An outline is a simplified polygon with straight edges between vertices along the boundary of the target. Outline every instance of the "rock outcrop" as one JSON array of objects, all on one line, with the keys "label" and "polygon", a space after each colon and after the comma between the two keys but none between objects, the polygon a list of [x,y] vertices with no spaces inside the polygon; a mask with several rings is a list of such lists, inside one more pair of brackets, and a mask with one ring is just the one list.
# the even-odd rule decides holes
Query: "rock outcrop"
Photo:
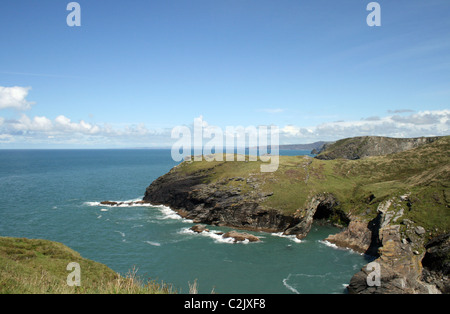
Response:
[{"label": "rock outcrop", "polygon": [[300,222],[291,227],[287,228],[284,232],[285,235],[296,235],[297,239],[302,239],[307,236],[311,228],[314,218],[319,219],[322,217],[327,218],[333,215],[338,204],[336,199],[333,194],[327,193],[321,193],[311,198],[305,210],[298,210],[294,215]]},{"label": "rock outcrop", "polygon": [[230,238],[234,239],[234,242],[240,241],[259,242],[260,240],[258,237],[248,233],[240,232],[239,232],[232,230],[222,235],[223,238]]},{"label": "rock outcrop", "polygon": [[212,225],[227,226],[252,230],[258,230],[272,232],[278,232],[283,231],[300,222],[299,218],[289,215],[285,215],[276,210],[268,210],[260,206],[261,202],[266,198],[271,196],[271,193],[242,193],[238,189],[225,186],[226,181],[239,180],[243,178],[230,178],[210,184],[203,183],[205,176],[201,173],[196,173],[184,176],[172,171],[153,182],[147,189],[143,201],[156,205],[164,205],[169,206],[184,218],[191,219],[196,223],[204,223]]},{"label": "rock outcrop", "polygon": [[[347,229],[338,234],[329,236],[326,240],[342,247],[348,247],[356,251],[373,256],[374,260],[365,266],[353,276],[348,287],[349,293],[368,294],[377,293],[381,294],[440,293],[448,289],[448,278],[447,281],[444,274],[449,272],[442,260],[448,258],[449,247],[446,239],[441,239],[437,245],[433,242],[428,245],[429,254],[425,251],[424,242],[425,229],[416,225],[411,221],[405,218],[401,223],[397,223],[403,214],[403,209],[396,210],[394,206],[396,199],[392,198],[378,205],[378,216],[367,224],[357,218],[351,221]],[[374,276],[372,264],[376,263],[379,278],[378,285],[371,284],[371,276]],[[433,274],[429,271],[425,273],[422,263],[427,253],[430,268],[434,269]],[[428,280],[424,280],[424,274],[428,274]],[[439,279],[435,279],[437,272]],[[437,283],[441,284],[439,289]]]},{"label": "rock outcrop", "polygon": [[425,144],[431,143],[440,138],[440,137],[401,138],[396,138],[372,136],[364,136],[362,137],[358,137],[343,139],[333,143],[328,143],[324,144],[318,154],[315,158],[325,160],[337,159],[340,158],[353,160],[371,156],[379,156],[401,152],[415,148]]},{"label": "rock outcrop", "polygon": [[442,293],[450,294],[450,232],[433,238],[425,246],[426,250],[424,258],[422,260],[422,264],[424,268],[422,276],[422,280],[427,283],[435,285]]},{"label": "rock outcrop", "polygon": [[[449,230],[449,199],[448,189],[450,169],[448,160],[450,143],[450,137],[438,138],[397,139],[373,137],[365,137],[344,140],[328,146],[320,156],[327,154],[325,159],[344,158],[333,162],[302,156],[280,158],[280,164],[276,173],[255,173],[259,167],[257,163],[253,168],[250,162],[233,163],[223,162],[184,162],[156,180],[147,189],[142,202],[168,206],[184,217],[200,224],[227,226],[238,229],[279,232],[302,239],[309,233],[313,220],[323,220],[332,221],[345,227],[339,234],[328,236],[327,241],[366,254],[371,262],[354,275],[348,287],[350,293],[448,293],[450,289],[448,278],[450,265],[450,236],[444,236]],[[379,284],[371,285],[369,279],[373,274],[373,264],[379,273]],[[382,154],[391,154],[383,157],[347,160]],[[238,239],[251,240],[245,236],[238,235]],[[204,232],[205,227],[199,227],[196,232]],[[120,204],[104,204],[112,206],[120,206]]]},{"label": "rock outcrop", "polygon": [[193,226],[189,229],[197,233],[201,233],[205,231],[205,232],[209,232],[209,229],[206,228],[206,225],[198,224]]}]

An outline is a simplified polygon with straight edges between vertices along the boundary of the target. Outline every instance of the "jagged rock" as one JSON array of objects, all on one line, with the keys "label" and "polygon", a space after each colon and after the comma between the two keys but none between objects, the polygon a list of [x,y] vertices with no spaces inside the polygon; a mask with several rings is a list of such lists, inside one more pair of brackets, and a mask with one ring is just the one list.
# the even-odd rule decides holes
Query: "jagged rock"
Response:
[{"label": "jagged rock", "polygon": [[[262,201],[273,194],[272,192],[260,193],[249,192],[244,193],[239,189],[227,187],[220,181],[212,184],[205,184],[206,176],[202,171],[187,175],[183,175],[173,170],[154,181],[147,189],[143,201],[156,205],[163,205],[168,206],[179,213],[184,218],[191,219],[196,223],[243,228],[273,232],[279,232],[299,222],[299,219],[290,215],[285,215],[274,209],[266,210],[259,205]],[[235,178],[239,182],[244,182],[241,177]]]},{"label": "jagged rock", "polygon": [[[183,217],[198,223],[272,232],[282,232],[302,238],[308,234],[314,219],[329,220],[330,215],[339,215],[340,201],[345,212],[341,217],[346,219],[347,228],[340,233],[326,238],[329,242],[371,255],[380,266],[381,274],[381,287],[368,286],[367,277],[370,272],[364,268],[353,277],[349,286],[349,291],[359,293],[428,293],[446,290],[444,270],[438,273],[430,265],[439,264],[439,254],[449,246],[445,244],[424,248],[424,241],[431,232],[439,232],[436,228],[430,226],[415,212],[418,208],[423,211],[419,194],[396,190],[391,196],[376,191],[377,196],[365,188],[361,175],[368,179],[373,174],[382,176],[380,188],[396,178],[395,168],[406,166],[409,160],[417,164],[415,151],[406,153],[405,163],[392,162],[398,157],[401,161],[401,153],[392,157],[367,159],[361,162],[336,161],[332,176],[345,184],[353,185],[353,189],[346,187],[349,197],[344,196],[339,186],[333,186],[334,190],[328,190],[328,185],[324,184],[323,193],[316,193],[322,179],[327,184],[326,178],[322,178],[320,168],[325,163],[306,157],[294,163],[285,164],[302,175],[291,177],[289,183],[285,183],[281,174],[267,174],[236,172],[231,178],[226,172],[228,168],[219,164],[204,168],[185,163],[174,168],[170,172],[154,181],[147,189],[143,202],[169,206]],[[416,186],[436,184],[444,189],[448,175],[448,164],[438,162],[435,170],[417,172],[413,167],[410,178],[407,166],[400,172],[401,180],[415,182]],[[372,155],[391,153],[388,146],[391,140],[366,138],[360,144],[346,147],[341,158],[356,159]],[[302,203],[289,202],[300,207],[277,210],[276,206],[284,207],[277,189],[273,189],[273,184],[294,184],[300,188]],[[437,151],[448,150],[448,139],[430,145],[430,151],[419,148],[418,152],[428,152],[432,158],[424,157],[418,158],[431,166]],[[429,138],[396,143],[392,149],[408,149],[413,146],[436,140]],[[449,194],[445,190],[441,195],[435,194],[435,206],[448,205]],[[388,161],[383,168],[378,173],[378,160]],[[360,169],[358,175],[356,164],[360,167],[370,166],[367,173]],[[374,204],[378,204],[376,218],[372,217]],[[428,230],[416,225],[416,217]],[[366,148],[368,143],[375,145],[374,150]],[[316,163],[316,169],[310,169],[312,163]],[[294,200],[296,190],[291,186]],[[343,198],[339,201],[333,194]],[[277,194],[273,195],[268,190],[273,190]],[[420,263],[424,257],[424,268]],[[312,188],[304,189],[305,184]],[[443,265],[449,265],[446,259]],[[347,148],[352,148],[351,155]],[[187,171],[180,171],[185,166]],[[372,187],[377,183],[372,181]]]},{"label": "jagged rock", "polygon": [[110,206],[119,206],[123,205],[130,206],[136,205],[149,204],[145,201],[141,200],[137,201],[130,201],[124,202],[108,201],[104,201],[100,202],[101,205]]},{"label": "jagged rock", "polygon": [[239,241],[243,241],[247,240],[250,242],[257,242],[261,240],[257,237],[253,235],[248,233],[243,233],[239,232],[232,230],[234,231],[230,231],[222,235],[223,238],[233,238],[235,242]]},{"label": "jagged rock", "polygon": [[341,158],[353,160],[371,156],[378,156],[401,152],[415,148],[425,144],[430,143],[440,138],[440,137],[401,138],[394,138],[374,136],[363,136],[359,137],[349,138],[337,141],[337,142],[325,144],[322,148],[319,154],[315,158],[324,160],[328,160]]},{"label": "jagged rock", "polygon": [[425,245],[426,251],[425,255],[422,261],[422,264],[424,268],[423,275],[423,280],[428,283],[435,286],[443,293],[450,294],[450,288],[450,232],[433,238]]},{"label": "jagged rock", "polygon": [[378,264],[379,268],[380,282],[379,286],[369,286],[367,280],[369,273],[367,269],[367,265],[362,268],[361,271],[353,276],[348,287],[349,293],[375,293],[392,294],[427,293],[429,289],[420,279],[422,275],[422,267],[420,262],[424,254],[419,252],[414,253],[411,244],[406,244],[402,243],[400,233],[400,225],[389,225],[379,229],[380,246],[378,250],[379,256],[374,262]]},{"label": "jagged rock", "polygon": [[369,226],[368,222],[362,220],[354,219],[349,224],[347,228],[341,232],[327,237],[326,240],[327,241],[341,247],[349,248],[357,252],[361,253],[365,253],[369,255],[376,255],[376,249],[371,251],[369,250],[371,246],[372,240],[372,231]]},{"label": "jagged rock", "polygon": [[118,206],[119,204],[118,202],[112,201],[104,201],[100,202],[101,205],[112,206]]},{"label": "jagged rock", "polygon": [[295,235],[299,239],[303,239],[309,232],[311,228],[312,223],[316,215],[320,216],[322,215],[325,217],[330,216],[333,211],[333,207],[337,206],[337,201],[333,194],[327,193],[322,193],[312,197],[306,209],[303,213],[299,223],[285,230],[284,233],[286,235]]},{"label": "jagged rock", "polygon": [[208,232],[210,230],[206,228],[206,225],[198,224],[193,226],[189,229],[197,233],[202,233],[204,231]]},{"label": "jagged rock", "polygon": [[415,231],[418,235],[422,235],[425,234],[426,230],[422,227],[421,226],[417,226],[415,229]]}]

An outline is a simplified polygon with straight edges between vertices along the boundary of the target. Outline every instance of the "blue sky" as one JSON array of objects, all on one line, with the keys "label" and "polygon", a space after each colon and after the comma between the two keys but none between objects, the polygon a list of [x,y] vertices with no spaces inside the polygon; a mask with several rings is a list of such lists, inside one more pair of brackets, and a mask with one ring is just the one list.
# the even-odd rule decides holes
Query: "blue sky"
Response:
[{"label": "blue sky", "polygon": [[275,0],[144,0],[77,1],[81,7],[81,27],[69,27],[66,23],[68,1],[2,0],[0,8],[0,148],[100,147],[170,146],[170,130],[177,125],[191,125],[195,118],[202,116],[206,124],[220,126],[277,125],[281,131],[280,143],[304,143],[361,135],[378,135],[404,137],[450,134],[450,2],[446,0],[415,0],[377,1],[381,8],[381,27],[369,27],[366,22],[368,0],[325,1]]}]

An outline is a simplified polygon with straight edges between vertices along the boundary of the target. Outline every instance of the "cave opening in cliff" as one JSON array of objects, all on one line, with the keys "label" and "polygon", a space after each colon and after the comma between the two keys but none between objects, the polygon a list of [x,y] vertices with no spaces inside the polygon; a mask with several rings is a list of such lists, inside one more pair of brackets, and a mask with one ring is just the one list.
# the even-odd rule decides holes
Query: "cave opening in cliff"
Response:
[{"label": "cave opening in cliff", "polygon": [[330,223],[335,224],[341,226],[347,226],[350,221],[346,214],[339,208],[339,204],[333,201],[329,202],[330,201],[325,201],[320,203],[317,207],[316,211],[313,216],[313,221],[320,223]]},{"label": "cave opening in cliff", "polygon": [[328,220],[333,214],[333,204],[326,202],[321,202],[317,207],[315,214],[313,215],[313,219],[316,220]]}]

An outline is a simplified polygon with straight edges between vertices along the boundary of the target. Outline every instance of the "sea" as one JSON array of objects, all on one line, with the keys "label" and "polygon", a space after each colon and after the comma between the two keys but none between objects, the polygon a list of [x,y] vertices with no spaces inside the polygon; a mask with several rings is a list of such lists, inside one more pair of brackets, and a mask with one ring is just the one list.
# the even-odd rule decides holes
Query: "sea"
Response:
[{"label": "sea", "polygon": [[[132,206],[126,205],[115,207],[100,205],[102,201],[129,201],[142,199],[146,188],[151,182],[167,172],[179,163],[172,160],[169,149],[126,149],[68,150],[0,150],[0,236],[46,239],[63,243],[78,252],[84,257],[104,264],[122,275],[134,272],[143,280],[150,280],[168,284],[179,293],[189,293],[189,285],[197,284],[199,293],[242,294],[346,294],[346,287],[352,276],[367,263],[367,257],[348,249],[341,249],[323,240],[328,236],[341,230],[332,226],[314,224],[308,236],[301,241],[292,236],[284,236],[280,233],[249,232],[261,238],[260,242],[236,242],[222,239],[216,232],[225,232],[232,229],[226,227],[208,226],[210,231],[199,234],[188,230],[194,223],[179,216],[167,206]],[[280,151],[281,155],[307,155],[307,151]]]}]

